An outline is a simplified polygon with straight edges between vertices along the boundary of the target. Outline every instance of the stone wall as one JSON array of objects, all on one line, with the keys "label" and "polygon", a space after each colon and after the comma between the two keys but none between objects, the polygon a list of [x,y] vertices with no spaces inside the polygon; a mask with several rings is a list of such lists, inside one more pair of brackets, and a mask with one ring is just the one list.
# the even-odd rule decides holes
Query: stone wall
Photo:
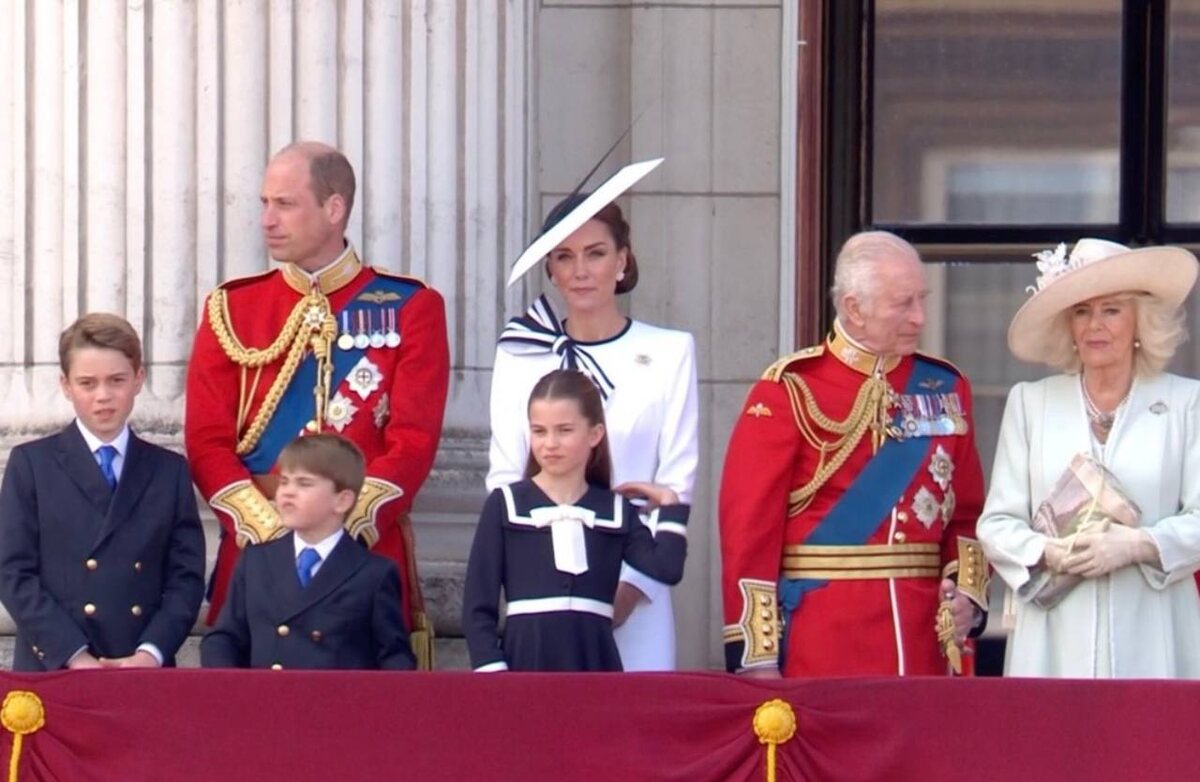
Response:
[{"label": "stone wall", "polygon": [[10,16],[0,30],[0,127],[9,141],[0,150],[0,459],[15,441],[62,426],[71,415],[57,388],[56,337],[82,311],[107,310],[124,314],[145,337],[149,381],[134,414],[139,431],[179,448],[184,372],[203,296],[220,281],[269,268],[258,226],[258,186],[269,154],[294,138],[322,139],[343,148],[359,173],[360,187],[349,234],[368,262],[425,278],[446,296],[453,365],[446,428],[436,467],[414,513],[422,573],[440,630],[458,633],[461,575],[484,490],[490,370],[498,328],[541,291],[539,274],[507,290],[504,275],[548,207],[571,188],[636,115],[642,117],[601,176],[627,161],[663,155],[667,161],[626,200],[643,277],[628,306],[638,319],[694,332],[700,353],[702,459],[687,576],[676,592],[681,666],[720,666],[719,564],[714,510],[725,441],[747,386],[781,349],[790,349],[793,214],[791,168],[795,95],[791,40],[797,17],[792,3],[739,1],[471,0],[144,0],[128,3],[48,0],[4,5]]}]

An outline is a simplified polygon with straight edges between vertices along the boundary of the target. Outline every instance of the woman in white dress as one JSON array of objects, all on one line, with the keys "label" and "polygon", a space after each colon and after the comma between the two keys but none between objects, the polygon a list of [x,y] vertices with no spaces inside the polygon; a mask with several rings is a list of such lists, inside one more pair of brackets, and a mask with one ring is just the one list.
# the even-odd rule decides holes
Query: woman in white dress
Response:
[{"label": "woman in white dress", "polygon": [[[639,272],[630,242],[630,229],[616,203],[608,203],[547,253],[545,272],[565,303],[565,318],[560,322],[547,298],[541,296],[526,315],[512,320],[500,338],[494,364],[490,408],[492,432],[487,490],[522,479],[529,452],[526,407],[531,389],[544,374],[559,368],[576,368],[590,374],[604,395],[614,486],[633,481],[652,482],[670,487],[683,503],[690,503],[697,465],[698,419],[694,343],[690,333],[656,327],[622,315],[617,297],[634,289]],[[675,637],[670,588],[625,565],[614,605],[615,639],[626,671],[675,669]],[[548,216],[543,234],[583,204],[586,193],[566,198]]]},{"label": "woman in white dress", "polygon": [[[1200,678],[1200,600],[1192,573],[1200,566],[1200,383],[1162,371],[1185,336],[1182,303],[1197,278],[1197,259],[1183,249],[1163,247],[1134,250],[1103,240],[1083,239],[1067,258],[1064,245],[1038,255],[1040,272],[1034,294],[1017,313],[1009,329],[1009,348],[1021,360],[1043,363],[1065,372],[1037,382],[1017,384],[1010,392],[1004,414],[989,494],[976,532],[991,562],[1015,595],[1015,621],[1006,656],[1006,675],[1084,678]],[[1105,466],[1142,512],[1136,527],[1117,523],[1093,525],[1066,539],[1045,536],[1031,528],[1031,518],[1077,454],[1089,455]],[[1042,572],[1082,575],[1083,580],[1054,606],[1044,609],[1030,599]]]}]

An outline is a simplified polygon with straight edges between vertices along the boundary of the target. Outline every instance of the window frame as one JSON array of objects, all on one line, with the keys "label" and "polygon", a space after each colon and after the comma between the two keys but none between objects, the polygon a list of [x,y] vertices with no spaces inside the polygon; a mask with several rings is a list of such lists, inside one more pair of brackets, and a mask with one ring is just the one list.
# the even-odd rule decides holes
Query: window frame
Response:
[{"label": "window frame", "polygon": [[1167,223],[1166,218],[1166,159],[1168,24],[1168,0],[1125,0],[1122,4],[1121,123],[1119,153],[1118,221],[1114,223],[1002,224],[911,224],[875,220],[872,213],[872,129],[875,1],[871,0],[820,0],[807,4],[807,11],[824,15],[825,139],[824,190],[827,196],[824,223],[826,259],[831,269],[836,248],[854,232],[869,229],[889,230],[914,243],[928,260],[952,260],[971,263],[1012,262],[1057,242],[1084,236],[1105,238],[1131,245],[1158,244],[1200,245],[1200,223]]}]

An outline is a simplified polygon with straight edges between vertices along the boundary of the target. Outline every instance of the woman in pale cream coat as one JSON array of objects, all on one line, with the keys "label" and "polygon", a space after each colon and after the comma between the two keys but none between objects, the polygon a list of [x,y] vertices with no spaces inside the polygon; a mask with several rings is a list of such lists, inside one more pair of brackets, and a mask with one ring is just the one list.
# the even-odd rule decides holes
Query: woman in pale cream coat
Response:
[{"label": "woman in pale cream coat", "polygon": [[[1009,347],[1019,359],[1047,364],[1065,372],[1037,382],[1016,384],[1008,397],[987,501],[976,532],[997,572],[1015,593],[1016,618],[1006,658],[1006,675],[1087,678],[1200,678],[1200,599],[1192,573],[1200,566],[1200,383],[1162,371],[1185,336],[1182,303],[1197,278],[1197,260],[1181,248],[1130,249],[1104,240],[1083,239],[1066,258],[1065,247],[1039,254],[1039,276],[1034,294],[1015,316],[1009,331]],[[1090,454],[1107,467],[1142,512],[1138,526],[1102,525],[1079,533],[1072,544],[1034,532],[1029,520],[1078,453]],[[1084,576],[1084,580],[1052,608],[1042,609],[1030,601],[1031,576],[1041,569]]]}]

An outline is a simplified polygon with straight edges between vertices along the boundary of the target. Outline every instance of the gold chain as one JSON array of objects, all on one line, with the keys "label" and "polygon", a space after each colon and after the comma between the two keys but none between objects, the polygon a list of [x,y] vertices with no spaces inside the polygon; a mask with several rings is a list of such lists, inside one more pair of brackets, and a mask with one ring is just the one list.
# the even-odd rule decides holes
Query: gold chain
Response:
[{"label": "gold chain", "polygon": [[[331,346],[337,334],[337,325],[327,298],[319,289],[315,288],[295,305],[276,339],[265,349],[246,348],[233,332],[230,322],[227,296],[223,289],[217,289],[210,298],[207,314],[216,339],[228,358],[240,367],[259,369],[276,360],[286,351],[287,355],[256,414],[239,440],[235,450],[238,455],[244,455],[256,446],[278,406],[307,350],[311,347],[318,362],[317,383],[313,391],[318,428],[323,422],[332,376]],[[240,400],[240,408],[247,408],[252,399]],[[245,410],[239,409],[238,419],[243,421]]]},{"label": "gold chain", "polygon": [[[810,504],[816,493],[849,458],[869,429],[874,431],[876,449],[888,433],[889,410],[893,403],[890,387],[883,378],[873,376],[863,383],[848,416],[842,422],[831,419],[820,410],[810,389],[800,377],[788,372],[783,379],[788,392],[794,418],[798,427],[807,443],[818,451],[818,465],[813,477],[808,483],[789,493],[789,517],[796,516]],[[823,440],[814,429],[813,424],[832,434],[842,436],[831,440]]]}]

